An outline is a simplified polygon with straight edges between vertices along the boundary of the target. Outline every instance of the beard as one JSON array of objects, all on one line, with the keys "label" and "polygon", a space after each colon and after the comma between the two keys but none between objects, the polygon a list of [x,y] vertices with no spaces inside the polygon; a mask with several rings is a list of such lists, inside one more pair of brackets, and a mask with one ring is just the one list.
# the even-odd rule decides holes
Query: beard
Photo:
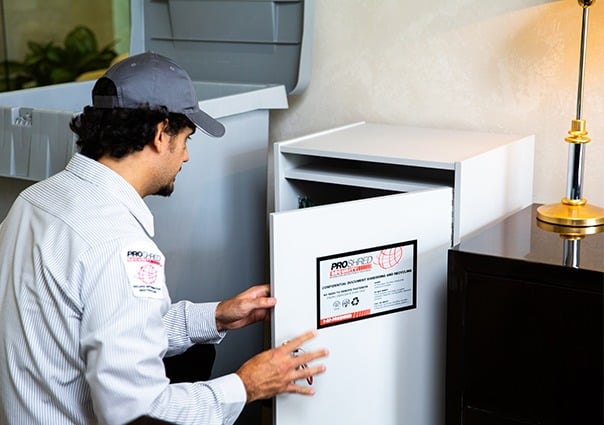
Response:
[{"label": "beard", "polygon": [[174,189],[174,182],[167,184],[160,187],[154,194],[155,195],[161,196],[168,197],[173,193]]}]

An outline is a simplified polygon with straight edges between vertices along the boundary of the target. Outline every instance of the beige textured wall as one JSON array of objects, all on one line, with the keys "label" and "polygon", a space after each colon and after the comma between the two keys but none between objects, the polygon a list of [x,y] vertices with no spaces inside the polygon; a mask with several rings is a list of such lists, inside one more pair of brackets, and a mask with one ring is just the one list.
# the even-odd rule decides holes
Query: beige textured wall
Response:
[{"label": "beige textured wall", "polygon": [[[271,141],[277,141],[360,120],[410,125],[536,135],[534,202],[557,203],[565,195],[568,146],[563,140],[576,113],[577,84],[581,22],[581,9],[575,0],[434,0],[430,2],[414,0],[315,0],[315,16],[312,76],[310,86],[302,95],[290,97],[290,109],[271,112]],[[583,194],[589,202],[604,207],[604,0],[590,7],[589,29],[583,114],[592,142],[586,146],[586,169]]]}]

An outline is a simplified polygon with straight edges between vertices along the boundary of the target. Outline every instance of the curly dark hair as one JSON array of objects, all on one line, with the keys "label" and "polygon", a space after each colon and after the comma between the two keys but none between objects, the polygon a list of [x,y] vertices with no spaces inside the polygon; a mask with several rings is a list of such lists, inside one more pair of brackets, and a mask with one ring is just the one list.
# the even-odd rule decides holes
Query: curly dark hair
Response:
[{"label": "curly dark hair", "polygon": [[99,109],[88,105],[81,114],[74,117],[70,123],[70,128],[77,136],[77,145],[81,154],[96,160],[106,155],[115,158],[121,158],[133,152],[142,150],[144,146],[153,141],[156,132],[157,124],[167,119],[168,123],[167,133],[176,135],[184,128],[188,127],[195,131],[195,126],[185,115],[168,112],[165,108],[153,109],[146,107],[135,109],[116,108],[112,109]]},{"label": "curly dark hair", "polygon": [[[142,150],[149,143],[153,141],[156,132],[157,124],[167,119],[168,123],[167,132],[172,135],[178,134],[181,130],[187,127],[195,131],[195,125],[183,114],[171,113],[164,107],[149,107],[149,105],[142,105],[137,109],[115,108],[111,109],[97,108],[90,106],[85,107],[82,113],[74,117],[70,123],[70,128],[78,136],[77,143],[80,153],[92,159],[97,160],[106,155],[115,158],[121,158],[133,152]],[[115,86],[102,84],[100,80],[94,88],[96,93],[103,92],[110,94],[115,94]]]}]

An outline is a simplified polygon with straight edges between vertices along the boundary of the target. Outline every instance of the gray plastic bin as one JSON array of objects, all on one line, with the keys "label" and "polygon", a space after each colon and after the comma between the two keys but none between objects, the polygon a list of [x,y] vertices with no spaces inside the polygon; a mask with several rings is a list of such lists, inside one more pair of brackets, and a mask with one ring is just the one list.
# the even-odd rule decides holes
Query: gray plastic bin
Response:
[{"label": "gray plastic bin", "polygon": [[[215,140],[198,130],[189,143],[190,159],[177,177],[175,193],[168,199],[149,197],[145,199],[155,216],[156,242],[167,257],[166,268],[168,285],[173,300],[212,301],[230,297],[255,284],[268,283],[266,198],[269,110],[287,108],[287,94],[303,91],[309,80],[312,1],[275,1],[131,0],[132,29],[131,54],[150,50],[171,57],[188,71],[195,83],[202,109],[222,122],[226,128],[225,137]],[[68,128],[70,118],[91,102],[90,94],[94,81],[36,88],[0,94],[0,220],[4,217],[10,199],[14,199],[27,180],[36,181],[61,170],[74,152],[74,138]],[[262,323],[232,333],[219,346],[214,371],[215,376],[236,371],[245,360],[264,348],[264,335]],[[259,423],[259,411],[250,413],[249,406],[238,423]]]}]

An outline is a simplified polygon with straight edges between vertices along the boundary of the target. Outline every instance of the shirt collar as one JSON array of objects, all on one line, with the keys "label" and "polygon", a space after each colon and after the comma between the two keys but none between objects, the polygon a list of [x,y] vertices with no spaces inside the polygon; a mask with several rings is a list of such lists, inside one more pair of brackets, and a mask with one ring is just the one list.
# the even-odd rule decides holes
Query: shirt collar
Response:
[{"label": "shirt collar", "polygon": [[120,202],[127,207],[130,212],[150,236],[154,237],[154,220],[151,212],[143,200],[133,187],[121,176],[114,171],[97,161],[89,158],[81,154],[76,153],[66,166],[66,170],[74,174],[80,178],[106,191]]}]

